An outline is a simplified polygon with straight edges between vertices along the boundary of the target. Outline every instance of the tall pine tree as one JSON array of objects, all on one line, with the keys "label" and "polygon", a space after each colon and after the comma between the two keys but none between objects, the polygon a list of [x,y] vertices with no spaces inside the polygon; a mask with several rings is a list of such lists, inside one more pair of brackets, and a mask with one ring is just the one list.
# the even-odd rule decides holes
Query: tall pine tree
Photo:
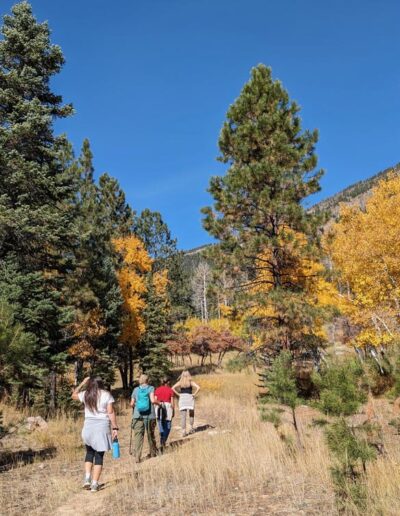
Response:
[{"label": "tall pine tree", "polygon": [[153,382],[159,383],[163,376],[170,372],[171,364],[169,360],[166,343],[169,339],[171,335],[171,324],[170,313],[168,307],[168,301],[165,295],[157,291],[153,281],[154,277],[150,274],[148,278],[146,298],[146,306],[144,312],[144,321],[146,330],[139,342],[138,350],[139,366],[141,370],[148,374]]},{"label": "tall pine tree", "polygon": [[[72,105],[62,105],[62,98],[50,89],[50,79],[61,70],[64,60],[61,48],[50,43],[50,31],[47,23],[38,23],[32,13],[31,7],[26,1],[13,6],[12,15],[5,16],[1,31],[3,38],[0,42],[0,259],[0,287],[4,297],[14,307],[17,321],[36,338],[37,346],[32,362],[45,366],[49,375],[49,407],[55,409],[56,372],[64,363],[66,344],[63,329],[73,314],[65,291],[67,275],[74,269],[74,248],[76,241],[74,222],[74,199],[77,187],[76,180],[64,160],[67,143],[64,138],[53,136],[53,120],[68,117],[72,112]],[[20,394],[27,400],[26,386],[22,385]]]},{"label": "tall pine tree", "polygon": [[247,318],[251,326],[260,334],[263,349],[273,349],[275,353],[283,349],[300,350],[318,344],[318,338],[312,330],[318,310],[308,297],[309,286],[316,278],[306,265],[319,254],[316,243],[316,218],[304,210],[304,199],[318,191],[322,171],[316,171],[317,160],[314,149],[318,139],[317,131],[302,131],[298,105],[290,99],[279,81],[273,80],[270,69],[261,64],[252,70],[251,77],[236,100],[230,107],[219,138],[220,160],[229,166],[225,176],[211,178],[209,190],[215,201],[214,206],[203,209],[205,215],[204,226],[210,234],[220,240],[221,257],[230,262],[230,268],[240,279],[240,290],[252,298],[251,303],[262,307],[257,316]]}]

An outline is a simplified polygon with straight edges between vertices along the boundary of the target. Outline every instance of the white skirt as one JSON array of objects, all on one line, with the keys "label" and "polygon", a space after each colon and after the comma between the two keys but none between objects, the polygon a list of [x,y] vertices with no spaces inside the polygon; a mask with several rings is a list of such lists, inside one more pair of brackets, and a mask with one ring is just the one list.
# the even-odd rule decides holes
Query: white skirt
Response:
[{"label": "white skirt", "polygon": [[188,393],[181,393],[179,399],[179,410],[194,410],[195,403],[193,395]]},{"label": "white skirt", "polygon": [[96,451],[109,451],[112,447],[112,441],[110,427],[110,419],[89,418],[85,418],[84,425],[82,431],[82,437],[84,444],[92,447]]}]

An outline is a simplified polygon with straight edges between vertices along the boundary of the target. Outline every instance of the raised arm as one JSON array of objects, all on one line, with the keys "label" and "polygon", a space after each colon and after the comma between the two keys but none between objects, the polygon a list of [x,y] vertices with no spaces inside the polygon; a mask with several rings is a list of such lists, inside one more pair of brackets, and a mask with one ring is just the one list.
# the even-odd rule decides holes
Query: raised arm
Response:
[{"label": "raised arm", "polygon": [[73,400],[79,401],[79,395],[78,397],[79,392],[83,386],[87,384],[90,378],[91,377],[86,377],[72,392],[71,396]]},{"label": "raised arm", "polygon": [[191,382],[192,388],[193,386],[196,390],[193,394],[194,398],[197,395],[200,389],[200,386],[193,381]]}]

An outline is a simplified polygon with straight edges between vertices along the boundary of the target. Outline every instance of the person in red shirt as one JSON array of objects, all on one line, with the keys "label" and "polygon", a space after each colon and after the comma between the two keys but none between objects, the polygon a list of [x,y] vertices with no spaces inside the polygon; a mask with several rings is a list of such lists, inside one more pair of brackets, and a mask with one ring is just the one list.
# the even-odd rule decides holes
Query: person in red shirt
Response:
[{"label": "person in red shirt", "polygon": [[170,386],[170,381],[168,377],[164,377],[162,381],[162,385],[156,389],[154,394],[156,399],[159,403],[156,407],[156,414],[160,435],[160,448],[163,452],[171,429],[172,419],[174,415],[175,405],[175,397],[174,392]]}]

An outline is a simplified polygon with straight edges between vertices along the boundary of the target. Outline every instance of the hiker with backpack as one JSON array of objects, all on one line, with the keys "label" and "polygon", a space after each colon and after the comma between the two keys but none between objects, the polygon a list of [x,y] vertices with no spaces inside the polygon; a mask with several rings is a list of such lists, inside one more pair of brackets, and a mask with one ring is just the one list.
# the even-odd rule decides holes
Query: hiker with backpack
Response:
[{"label": "hiker with backpack", "polygon": [[174,415],[175,407],[175,401],[174,392],[170,386],[170,382],[168,377],[164,377],[162,380],[162,384],[155,390],[155,397],[159,404],[156,407],[156,419],[157,419],[160,436],[160,450],[163,451],[164,449],[171,429],[172,419]]},{"label": "hiker with backpack", "polygon": [[148,375],[142,374],[139,379],[139,386],[134,389],[132,393],[130,405],[133,409],[132,427],[134,434],[134,441],[135,459],[137,463],[140,463],[143,446],[144,436],[146,432],[149,446],[150,456],[153,457],[157,455],[157,449],[155,439],[155,434],[156,418],[154,405],[159,403],[155,398],[153,386],[148,385]]},{"label": "hiker with backpack", "polygon": [[[104,453],[112,448],[112,440],[118,436],[118,428],[113,404],[115,400],[109,391],[105,389],[103,382],[100,377],[88,377],[83,380],[79,386],[74,389],[71,396],[73,400],[79,401],[84,404],[85,410],[85,416],[84,425],[82,431],[82,438],[86,447],[84,488],[95,492],[99,490],[99,481],[103,466]],[[84,386],[85,390],[81,391]]]},{"label": "hiker with backpack", "polygon": [[[194,420],[195,398],[201,388],[193,381],[189,371],[185,369],[182,373],[177,383],[171,388],[179,398],[179,407],[181,418],[182,437],[183,437],[194,432]],[[190,430],[187,434],[186,430],[186,423],[187,413],[189,417]],[[194,388],[196,392],[192,392]]]}]

